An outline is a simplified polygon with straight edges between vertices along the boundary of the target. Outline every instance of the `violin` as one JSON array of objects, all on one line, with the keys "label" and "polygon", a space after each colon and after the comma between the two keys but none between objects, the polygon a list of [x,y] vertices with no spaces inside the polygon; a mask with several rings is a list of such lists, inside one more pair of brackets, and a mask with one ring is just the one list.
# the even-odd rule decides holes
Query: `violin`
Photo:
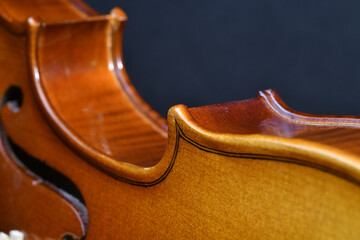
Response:
[{"label": "violin", "polygon": [[121,9],[115,8],[107,15],[99,15],[79,0],[16,0],[1,0],[0,5],[0,58],[2,62],[0,88],[1,97],[0,123],[0,231],[6,233],[13,231],[24,234],[20,238],[29,240],[52,239],[56,240],[145,239],[360,239],[360,118],[348,116],[323,116],[302,113],[289,109],[274,90],[260,91],[255,99],[191,108],[178,104],[170,109],[166,120],[153,110],[139,95],[131,83],[125,69],[121,45],[127,16]]}]

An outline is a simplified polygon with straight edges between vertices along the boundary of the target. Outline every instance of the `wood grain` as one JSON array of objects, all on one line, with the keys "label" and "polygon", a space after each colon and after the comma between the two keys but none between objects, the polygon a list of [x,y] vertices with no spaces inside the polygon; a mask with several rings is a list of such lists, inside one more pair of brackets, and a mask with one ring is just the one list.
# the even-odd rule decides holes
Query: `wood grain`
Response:
[{"label": "wood grain", "polygon": [[[80,209],[74,206],[72,202],[63,195],[60,190],[50,185],[19,164],[19,160],[17,160],[8,143],[3,131],[1,129],[0,148],[0,157],[1,161],[0,170],[0,217],[1,232],[9,232],[10,230],[17,229],[26,232],[28,239],[60,239],[66,234],[70,234],[76,238],[84,235],[86,231],[86,222],[83,221]],[[52,231],[48,231],[49,227]]]},{"label": "wood grain", "polygon": [[[24,21],[31,14],[12,5],[11,1],[4,1],[4,5],[24,28],[23,32],[16,24],[3,17],[7,24],[0,25],[0,59],[4,66],[0,71],[0,93],[5,93],[10,86],[18,86],[23,92],[23,103],[18,112],[13,112],[8,104],[0,112],[3,127],[10,139],[31,155],[66,175],[79,189],[84,197],[88,213],[87,240],[112,239],[360,239],[360,198],[359,117],[314,116],[295,112],[289,109],[273,91],[261,91],[256,99],[195,108],[178,105],[169,110],[167,124],[140,98],[130,83],[125,71],[121,48],[121,36],[127,16],[119,9],[115,9],[107,16],[98,16],[68,1],[54,1],[51,7],[44,1],[37,1],[35,16]],[[43,227],[48,223],[37,220],[36,227],[14,222],[0,223],[0,230],[13,228],[24,229],[39,236],[55,237],[62,228]],[[42,196],[29,185],[29,191],[22,193],[30,196],[24,207],[31,208],[33,200]],[[55,5],[70,10],[60,19],[59,15],[50,13]],[[1,187],[10,189],[4,199],[13,197],[14,185],[6,184]],[[38,202],[52,211],[56,210],[43,198]],[[3,216],[16,213],[17,209],[8,206]],[[73,220],[63,218],[62,226],[73,226]],[[4,159],[0,159],[0,166],[5,166]],[[80,236],[82,232],[71,230]]]}]

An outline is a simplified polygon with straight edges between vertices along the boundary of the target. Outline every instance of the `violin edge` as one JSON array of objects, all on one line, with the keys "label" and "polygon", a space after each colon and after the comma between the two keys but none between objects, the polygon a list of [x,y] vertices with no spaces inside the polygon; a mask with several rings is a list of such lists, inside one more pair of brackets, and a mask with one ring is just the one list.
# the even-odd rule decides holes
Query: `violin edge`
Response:
[{"label": "violin edge", "polygon": [[[202,151],[209,151],[213,153],[228,156],[233,156],[241,158],[249,158],[264,159],[276,161],[280,161],[307,166],[336,175],[360,185],[360,157],[355,154],[318,142],[310,141],[305,139],[289,138],[278,136],[259,134],[245,134],[223,133],[215,132],[205,128],[200,124],[197,121],[189,110],[185,105],[176,105],[169,110],[169,120],[174,119],[175,125],[178,129],[180,137]],[[169,134],[169,137],[173,136]]]},{"label": "violin edge", "polygon": [[[170,171],[175,160],[179,136],[187,137],[184,132],[192,135],[191,139],[202,139],[204,147],[208,144],[217,146],[216,151],[228,151],[225,149],[244,149],[244,145],[251,149],[250,153],[259,156],[264,155],[283,158],[290,158],[285,161],[299,163],[320,168],[327,168],[333,171],[337,171],[356,181],[360,181],[360,169],[358,157],[335,148],[321,144],[299,139],[288,139],[277,136],[223,134],[206,129],[196,122],[189,110],[184,106],[175,106],[169,110],[168,119],[168,143],[164,155],[156,165],[148,167],[139,166],[119,161],[96,150],[77,137],[56,114],[56,109],[52,109],[52,105],[49,103],[41,84],[39,70],[37,65],[36,46],[41,21],[35,18],[31,18],[27,21],[29,25],[30,49],[29,55],[36,94],[44,114],[58,134],[67,141],[72,148],[82,155],[92,164],[115,178],[134,185],[147,186],[155,185],[162,181]],[[276,114],[289,121],[294,121],[303,124],[339,127],[350,127],[359,128],[359,118],[353,117],[329,117],[325,120],[317,115],[305,114],[296,112],[287,107],[275,91],[271,90],[259,92],[258,99],[264,100],[269,108]],[[110,15],[110,20],[116,18],[120,21],[126,21],[126,15],[120,10],[115,8]],[[123,83],[124,89],[131,88],[139,102],[134,105],[141,105],[145,102],[139,97],[127,77]],[[117,50],[121,52],[112,60],[122,59],[121,49]],[[231,152],[235,154],[247,154],[244,152]],[[293,158],[294,154],[298,155],[299,159]],[[193,136],[195,132],[198,136]],[[342,123],[337,120],[341,119]],[[309,160],[301,160],[303,158]]]}]

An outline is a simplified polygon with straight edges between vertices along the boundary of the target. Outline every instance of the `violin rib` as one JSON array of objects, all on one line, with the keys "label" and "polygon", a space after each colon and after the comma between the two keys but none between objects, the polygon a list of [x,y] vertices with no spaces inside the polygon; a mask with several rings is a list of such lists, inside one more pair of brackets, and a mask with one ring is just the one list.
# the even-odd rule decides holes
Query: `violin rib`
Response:
[{"label": "violin rib", "polygon": [[[60,135],[73,145],[82,153],[97,162],[109,171],[114,170],[119,160],[135,165],[146,167],[155,165],[161,158],[166,144],[166,126],[163,119],[140,100],[132,86],[128,82],[128,78],[124,69],[120,49],[118,45],[119,35],[127,16],[116,8],[111,15],[104,17],[97,17],[92,20],[71,22],[60,24],[46,24],[36,23],[33,18],[29,22],[31,28],[30,55],[33,72],[34,86],[39,97],[41,105],[50,121]],[[85,60],[74,64],[74,59],[83,59]],[[63,52],[64,47],[70,50]],[[73,107],[69,108],[69,102]],[[53,56],[62,56],[58,58]]]},{"label": "violin rib", "polygon": [[[29,8],[22,10],[6,0],[0,6],[4,22],[11,16],[24,28],[21,33],[10,30],[8,25],[0,25],[0,58],[6,66],[0,70],[3,79],[0,83],[0,92],[4,93],[12,86],[21,90],[24,99],[15,112],[10,103],[2,107],[0,115],[6,135],[28,154],[62,173],[76,185],[84,198],[88,214],[88,227],[85,233],[75,232],[88,240],[111,239],[304,239],[312,238],[331,239],[360,239],[360,149],[358,145],[360,137],[360,117],[319,116],[295,112],[285,105],[274,90],[261,91],[256,99],[194,108],[178,105],[169,110],[167,123],[140,98],[131,84],[125,70],[121,47],[122,35],[127,16],[117,7],[108,16],[100,16],[73,1],[36,1],[35,3],[50,11],[46,13]],[[23,223],[9,222],[6,228],[19,229],[27,233],[42,231],[40,236],[52,236],[52,229],[38,229]],[[67,10],[51,14],[53,7],[58,6]],[[5,166],[6,159],[1,157],[0,166]],[[38,216],[33,215],[31,220],[41,222]],[[26,19],[24,13],[34,16]],[[45,199],[42,204],[52,205]]]}]

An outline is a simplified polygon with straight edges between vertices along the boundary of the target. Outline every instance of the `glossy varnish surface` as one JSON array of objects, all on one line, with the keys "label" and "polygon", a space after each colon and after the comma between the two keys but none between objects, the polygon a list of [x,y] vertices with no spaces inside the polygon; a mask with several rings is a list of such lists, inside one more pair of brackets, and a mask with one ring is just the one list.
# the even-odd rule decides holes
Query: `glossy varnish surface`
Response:
[{"label": "glossy varnish surface", "polygon": [[[166,128],[160,117],[149,109],[133,100],[135,97],[126,81],[127,76],[123,68],[123,63],[115,46],[121,42],[115,42],[117,31],[121,31],[127,17],[119,10],[114,10],[110,17],[96,18],[92,21],[84,21],[41,26],[37,47],[33,49],[37,54],[37,59],[35,63],[39,70],[39,80],[42,87],[39,91],[46,95],[46,100],[53,110],[51,117],[55,121],[60,121],[64,123],[64,127],[60,130],[65,136],[72,139],[77,138],[79,142],[89,145],[98,152],[113,158],[136,165],[145,166],[153,166],[160,160],[165,150],[166,140]],[[71,129],[72,133],[64,133],[64,128]],[[64,53],[62,49],[74,49]],[[58,90],[66,88],[66,94]],[[74,59],[78,60],[74,64]]]},{"label": "glossy varnish surface", "polygon": [[[11,111],[10,105],[2,107],[0,114],[4,129],[8,137],[30,155],[61,172],[77,186],[84,198],[88,213],[86,239],[338,239],[360,239],[360,166],[358,141],[359,117],[322,117],[296,113],[287,108],[273,91],[264,91],[252,100],[189,109],[181,104],[170,109],[166,127],[162,119],[144,103],[130,84],[124,69],[121,53],[120,40],[126,17],[121,10],[115,8],[109,16],[99,17],[85,12],[75,3],[64,1],[54,1],[60,8],[73,9],[61,19],[40,12],[52,9],[46,1],[37,1],[36,16],[20,24],[26,26],[27,31],[11,30],[12,23],[0,26],[0,58],[6,67],[0,69],[0,92],[4,94],[11,85],[19,86],[23,93],[23,104],[18,112]],[[8,189],[1,192],[0,199],[27,198],[23,203],[25,208],[32,208],[35,203],[47,207],[55,219],[64,215],[75,216],[79,209],[59,196],[58,202],[65,208],[52,207],[54,192],[46,185],[31,186],[31,177],[14,166],[8,170],[10,176],[27,179],[20,194],[7,176],[0,175],[1,186]],[[30,214],[26,211],[17,211],[16,205],[7,204],[0,212],[5,220],[13,215],[32,221],[30,225],[20,221],[0,222],[0,230],[19,229],[28,233],[60,239],[58,232],[69,231],[77,235],[83,235],[80,221],[72,217],[64,217],[61,224],[55,228],[49,227],[42,214]],[[0,163],[3,168],[15,163],[6,157],[10,151],[4,148]],[[18,21],[27,18],[14,6],[8,6]],[[29,235],[29,239],[38,239],[33,236]],[[72,211],[66,209],[71,205]]]}]

